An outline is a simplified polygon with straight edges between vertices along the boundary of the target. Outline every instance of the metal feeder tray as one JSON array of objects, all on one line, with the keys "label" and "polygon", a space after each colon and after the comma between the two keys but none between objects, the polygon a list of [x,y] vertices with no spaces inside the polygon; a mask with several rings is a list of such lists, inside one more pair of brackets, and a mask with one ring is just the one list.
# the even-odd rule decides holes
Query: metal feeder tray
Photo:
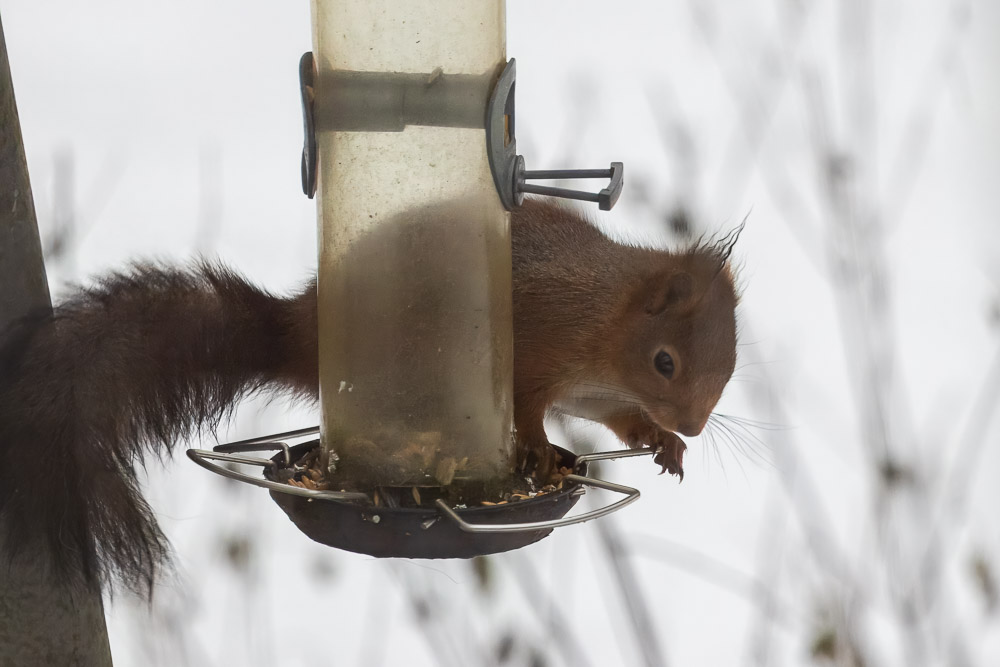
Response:
[{"label": "metal feeder tray", "polygon": [[[284,441],[318,435],[317,427],[216,446],[213,450],[187,449],[188,457],[208,470],[229,478],[269,489],[272,498],[303,533],[315,541],[337,548],[378,557],[433,558],[466,558],[516,549],[541,540],[555,528],[583,522],[610,514],[636,501],[641,494],[637,489],[586,476],[590,461],[654,454],[654,448],[632,449],[581,455],[556,447],[564,462],[575,472],[563,478],[563,488],[528,499],[499,505],[451,508],[443,499],[436,500],[434,508],[395,508],[375,506],[367,493],[312,490],[290,485],[276,479],[278,469],[289,467],[310,449],[319,446],[318,439],[291,446]],[[607,506],[571,517],[565,516],[589,486],[622,493],[625,497]],[[264,467],[263,477],[250,476],[231,467],[223,467],[211,461]],[[271,459],[243,456],[244,452],[280,450]]]}]

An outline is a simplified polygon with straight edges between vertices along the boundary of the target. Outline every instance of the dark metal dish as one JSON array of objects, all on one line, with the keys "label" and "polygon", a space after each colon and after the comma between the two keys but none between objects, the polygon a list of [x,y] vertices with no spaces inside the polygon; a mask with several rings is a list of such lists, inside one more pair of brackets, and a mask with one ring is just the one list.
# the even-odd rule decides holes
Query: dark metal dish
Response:
[{"label": "dark metal dish", "polygon": [[[551,532],[552,528],[512,532],[469,532],[443,514],[438,508],[389,508],[349,501],[317,499],[273,491],[271,497],[303,533],[315,541],[338,548],[379,557],[432,558],[466,558],[516,549],[541,540]],[[454,512],[469,525],[500,525],[547,521],[564,517],[586,490],[581,484],[568,479],[561,489],[532,498],[500,505],[455,508]],[[319,442],[315,441],[290,447],[291,460],[297,460]],[[565,465],[572,468],[576,463],[576,455],[564,449],[557,448]],[[275,469],[264,468],[265,479],[276,479]],[[280,466],[285,456],[280,452],[272,460]],[[576,472],[586,474],[585,461]]]}]

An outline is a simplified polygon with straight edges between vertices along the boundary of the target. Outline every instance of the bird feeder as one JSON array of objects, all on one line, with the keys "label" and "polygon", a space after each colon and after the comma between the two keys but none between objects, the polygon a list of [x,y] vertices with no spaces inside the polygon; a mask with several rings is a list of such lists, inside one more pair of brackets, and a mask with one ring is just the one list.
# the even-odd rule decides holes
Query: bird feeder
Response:
[{"label": "bird feeder", "polygon": [[[529,193],[586,199],[610,210],[622,189],[622,163],[606,169],[531,172],[516,151],[514,116],[515,61],[506,62],[504,1],[418,0],[386,6],[364,0],[313,0],[313,52],[304,55],[299,65],[305,135],[302,163],[303,192],[317,200],[319,227],[318,292],[320,427],[187,452],[192,459],[215,472],[269,489],[273,498],[306,535],[325,544],[377,556],[466,557],[516,548],[541,539],[555,527],[598,517],[637,500],[638,490],[585,476],[589,459],[649,454],[649,449],[581,456],[559,450],[572,471],[559,488],[543,494],[514,469],[510,211]],[[609,506],[570,518],[564,517],[588,485],[616,491],[626,496]],[[606,177],[609,186],[596,193],[533,184],[529,180]],[[262,479],[214,462],[265,467]],[[270,459],[245,455],[250,451],[277,451]],[[518,489],[526,499],[499,504]]]}]

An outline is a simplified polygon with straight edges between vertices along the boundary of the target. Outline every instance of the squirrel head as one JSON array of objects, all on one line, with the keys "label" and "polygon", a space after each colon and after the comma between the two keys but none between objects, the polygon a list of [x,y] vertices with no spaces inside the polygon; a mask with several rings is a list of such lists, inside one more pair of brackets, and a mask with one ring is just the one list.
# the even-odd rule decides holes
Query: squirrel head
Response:
[{"label": "squirrel head", "polygon": [[627,375],[618,380],[635,395],[645,413],[665,430],[693,436],[701,432],[733,373],[735,365],[737,331],[735,314],[738,298],[728,260],[737,232],[717,244],[699,246],[681,253],[663,253],[661,265],[645,275],[631,298],[626,316],[630,326],[621,327],[628,337],[620,347],[627,357],[622,365]]}]

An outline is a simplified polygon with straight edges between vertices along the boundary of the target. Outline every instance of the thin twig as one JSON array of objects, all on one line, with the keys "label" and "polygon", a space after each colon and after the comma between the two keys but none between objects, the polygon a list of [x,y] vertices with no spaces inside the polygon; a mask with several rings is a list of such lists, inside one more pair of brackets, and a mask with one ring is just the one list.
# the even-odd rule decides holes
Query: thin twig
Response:
[{"label": "thin twig", "polygon": [[657,632],[653,625],[647,602],[638,583],[630,560],[627,542],[620,534],[613,518],[607,517],[596,523],[597,532],[606,555],[610,569],[614,575],[630,618],[629,626],[633,632],[645,665],[649,667],[656,667],[667,664],[659,643]]}]

